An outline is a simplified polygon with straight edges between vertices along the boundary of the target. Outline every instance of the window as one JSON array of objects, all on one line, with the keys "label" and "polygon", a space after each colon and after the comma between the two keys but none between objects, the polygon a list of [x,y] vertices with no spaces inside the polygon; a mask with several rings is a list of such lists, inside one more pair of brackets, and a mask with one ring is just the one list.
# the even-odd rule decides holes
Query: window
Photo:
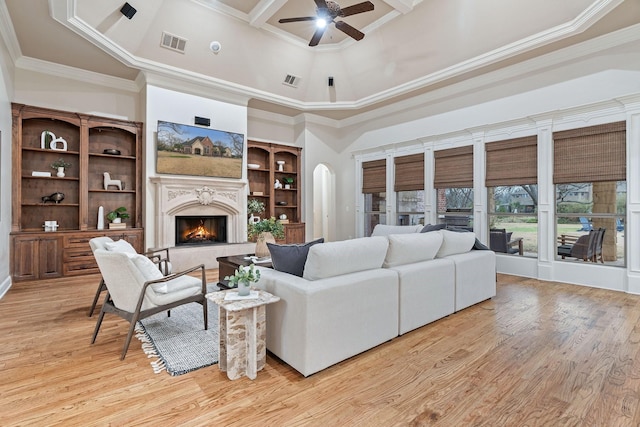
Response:
[{"label": "window", "polygon": [[[558,244],[557,259],[569,262],[599,262],[615,266],[625,266],[626,262],[625,240],[626,196],[626,122],[608,124],[554,133],[554,182],[556,190],[556,232]],[[574,243],[583,236],[582,240],[592,243],[580,253]],[[590,237],[598,229],[604,229],[604,233],[599,241]]]},{"label": "window", "polygon": [[[486,179],[485,183],[488,193],[489,246],[493,250],[500,253],[537,257],[538,235],[537,207],[538,203],[537,170],[537,136],[530,136],[485,144],[486,156]],[[503,234],[497,230],[504,230]]]},{"label": "window", "polygon": [[414,155],[402,156],[394,158],[395,169],[394,189],[396,193],[396,219],[397,225],[411,225],[424,224],[424,215],[425,211],[424,196],[424,153]]},{"label": "window", "polygon": [[473,228],[473,204],[474,200],[473,189],[473,145],[451,149],[436,151],[434,155],[435,162],[434,185],[437,191],[437,204],[438,222],[455,226]]},{"label": "window", "polygon": [[362,167],[363,178],[362,183],[362,192],[364,196],[364,236],[370,236],[375,226],[380,223],[386,225],[386,159],[363,162]]}]

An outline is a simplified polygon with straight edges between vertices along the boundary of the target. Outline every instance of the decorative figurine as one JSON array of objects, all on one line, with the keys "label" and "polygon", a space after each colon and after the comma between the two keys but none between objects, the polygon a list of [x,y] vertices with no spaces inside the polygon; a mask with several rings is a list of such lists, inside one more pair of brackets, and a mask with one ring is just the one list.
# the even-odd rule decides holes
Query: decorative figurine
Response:
[{"label": "decorative figurine", "polygon": [[42,202],[45,203],[49,202],[53,202],[57,204],[61,202],[65,197],[64,193],[60,192],[56,192],[48,196],[43,196],[42,198]]},{"label": "decorative figurine", "polygon": [[276,179],[274,187],[276,189],[282,189],[283,187],[282,183],[277,179]]},{"label": "decorative figurine", "polygon": [[113,179],[110,178],[110,176],[109,172],[105,172],[103,173],[104,179],[104,190],[107,190],[109,186],[117,186],[119,190],[123,190],[121,180]]}]

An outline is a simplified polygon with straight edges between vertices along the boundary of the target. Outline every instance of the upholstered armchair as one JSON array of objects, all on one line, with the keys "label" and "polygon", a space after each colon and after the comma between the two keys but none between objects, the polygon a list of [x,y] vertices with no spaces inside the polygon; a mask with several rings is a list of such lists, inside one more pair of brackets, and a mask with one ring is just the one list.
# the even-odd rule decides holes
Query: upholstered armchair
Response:
[{"label": "upholstered armchair", "polygon": [[[101,272],[107,292],[99,317],[97,321],[91,343],[95,343],[105,313],[113,313],[131,322],[121,356],[121,361],[126,355],[137,321],[163,311],[168,311],[174,307],[193,302],[201,303],[203,310],[203,326],[207,329],[208,314],[205,296],[206,292],[206,279],[204,265],[199,265],[181,272],[164,276],[153,261],[141,254],[132,254],[98,248],[93,252]],[[197,278],[188,274],[199,270],[201,277]]]},{"label": "upholstered armchair", "polygon": [[[115,241],[106,236],[90,239],[89,244],[94,255],[96,249],[114,250],[128,253],[134,255],[136,252],[132,245],[124,240]],[[151,250],[143,253],[156,264],[161,272],[166,276],[172,272],[172,266],[169,259],[169,248],[163,248],[159,249]],[[101,293],[107,289],[102,276],[96,291],[92,304],[87,315],[91,318],[94,311]]]}]

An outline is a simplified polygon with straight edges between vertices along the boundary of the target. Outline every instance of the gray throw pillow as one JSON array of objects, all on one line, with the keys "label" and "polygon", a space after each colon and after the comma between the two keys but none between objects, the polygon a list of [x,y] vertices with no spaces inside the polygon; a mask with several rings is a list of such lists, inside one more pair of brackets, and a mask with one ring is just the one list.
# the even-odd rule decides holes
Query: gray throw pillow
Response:
[{"label": "gray throw pillow", "polygon": [[304,268],[308,254],[309,248],[313,245],[324,242],[324,238],[320,238],[303,244],[292,244],[282,245],[270,243],[266,243],[271,255],[272,264],[274,269],[301,277],[303,276]]},{"label": "gray throw pillow", "polygon": [[444,229],[446,228],[446,224],[442,223],[443,224],[434,224],[436,225],[429,224],[425,225],[420,232],[423,233],[439,230]]}]

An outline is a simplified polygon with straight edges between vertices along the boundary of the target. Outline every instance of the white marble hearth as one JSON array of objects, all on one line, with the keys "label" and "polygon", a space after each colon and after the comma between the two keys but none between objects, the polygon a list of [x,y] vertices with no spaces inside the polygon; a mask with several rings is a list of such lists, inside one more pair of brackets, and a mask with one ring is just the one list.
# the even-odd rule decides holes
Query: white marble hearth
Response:
[{"label": "white marble hearth", "polygon": [[[155,222],[154,239],[156,248],[171,247],[171,260],[175,270],[179,270],[203,263],[208,268],[218,268],[216,257],[254,252],[255,243],[247,242],[247,219],[246,203],[248,186],[246,181],[210,178],[180,177],[163,177],[150,177],[150,182],[155,185]],[[222,215],[227,217],[227,244],[221,244],[175,247],[175,216],[204,216]]]}]

